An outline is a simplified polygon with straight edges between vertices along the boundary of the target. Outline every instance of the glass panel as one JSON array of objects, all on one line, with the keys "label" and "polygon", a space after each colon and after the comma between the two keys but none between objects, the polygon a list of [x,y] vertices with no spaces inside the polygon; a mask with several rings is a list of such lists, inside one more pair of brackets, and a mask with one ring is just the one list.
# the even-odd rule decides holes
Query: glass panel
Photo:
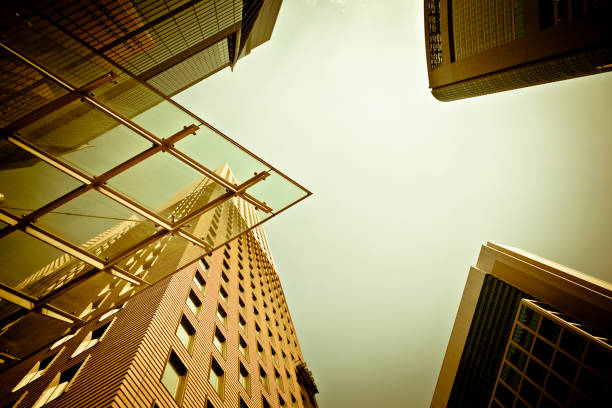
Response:
[{"label": "glass panel", "polygon": [[[31,68],[3,49],[0,49],[0,128],[4,127],[18,119],[56,99],[61,96],[65,95],[68,91],[39,72]],[[5,163],[3,154],[1,159],[0,163]]]},{"label": "glass panel", "polygon": [[1,33],[5,41],[16,49],[45,67],[52,68],[51,71],[78,88],[79,87],[111,71],[113,67],[107,62],[90,51],[83,45],[68,36],[38,16],[30,14],[22,18],[18,16],[16,23],[5,25]]},{"label": "glass panel", "polygon": [[0,300],[0,320],[4,320],[7,317],[17,312],[22,309],[21,307],[8,301],[1,299]]},{"label": "glass panel", "polygon": [[12,144],[5,142],[0,142],[0,157],[5,153],[9,154],[16,160],[12,162],[3,162],[0,166],[0,192],[3,196],[3,200],[0,200],[0,207],[17,216],[25,215],[58,198],[81,185],[78,181]]},{"label": "glass panel", "polygon": [[536,331],[540,317],[540,314],[529,308],[523,305],[521,309],[520,313],[517,319],[526,326]]},{"label": "glass panel", "polygon": [[[306,196],[307,192],[290,181],[275,171],[271,171],[269,176],[264,180],[259,182],[247,190],[249,194],[271,207],[274,213],[278,213],[289,205]],[[262,211],[258,211],[261,221],[271,216],[272,214],[267,214]]]},{"label": "glass panel", "polygon": [[[100,272],[89,278],[49,302],[53,305],[67,311],[77,316],[85,317],[101,314],[132,295],[132,291],[124,291],[125,286],[128,282],[105,272]],[[147,288],[143,285],[138,286],[132,286],[134,292]]]},{"label": "glass panel", "polygon": [[565,328],[561,337],[559,345],[561,348],[580,360],[586,346],[586,340],[579,335]]},{"label": "glass panel", "polygon": [[260,161],[239,148],[231,142],[206,126],[207,125],[201,125],[195,136],[189,136],[181,140],[175,144],[176,148],[180,150],[209,169],[212,170],[220,169],[226,165],[228,166],[220,176],[233,183],[240,184],[251,178],[255,174],[270,168]]},{"label": "glass panel", "polygon": [[534,336],[529,332],[525,329],[519,325],[515,325],[515,327],[512,339],[515,343],[519,345],[524,349],[528,351],[530,350],[532,341]]},{"label": "glass panel", "polygon": [[[126,74],[120,74],[114,82],[108,83],[97,89],[94,93],[96,100],[104,104],[109,108],[129,119],[131,119],[164,100],[161,96],[136,80]],[[193,119],[187,124],[196,123]],[[147,129],[153,133],[155,129]],[[156,135],[161,138],[163,135]],[[174,133],[180,129],[175,129]]]},{"label": "glass panel", "polygon": [[178,327],[177,332],[177,336],[183,345],[188,349],[190,345],[191,339],[191,331],[187,329],[186,325],[182,320]]},{"label": "glass panel", "polygon": [[141,204],[169,221],[178,221],[188,214],[224,193],[225,190],[197,171],[166,153],[158,153],[115,177],[109,180],[108,185],[133,198]]},{"label": "glass panel", "polygon": [[130,158],[151,146],[150,142],[135,133],[106,114],[86,103],[75,101],[21,130],[22,137],[48,153],[58,157],[92,175],[98,175]]},{"label": "glass panel", "polygon": [[0,280],[4,283],[31,296],[41,296],[61,286],[90,269],[90,266],[47,244],[21,231],[15,231],[0,240]]},{"label": "glass panel", "polygon": [[162,383],[174,398],[176,398],[179,384],[180,376],[177,370],[174,366],[171,361],[168,361],[161,380]]},{"label": "glass panel", "polygon": [[197,298],[191,292],[188,298],[187,297],[186,303],[188,307],[196,317],[199,313],[199,306]]},{"label": "glass panel", "polygon": [[[186,126],[194,124],[198,124],[198,120],[170,102],[164,101],[154,106],[133,118],[133,121],[151,132],[160,138],[167,138],[181,130]],[[192,138],[194,136],[188,136],[186,139]],[[140,87],[144,87],[142,84]],[[149,90],[147,92],[153,92]]]},{"label": "glass panel", "polygon": [[109,198],[94,190],[90,190],[51,212],[41,217],[38,221],[39,226],[79,246],[100,258],[113,258],[117,253],[134,245],[158,231],[161,228],[155,226],[154,223],[134,213],[129,209]]},{"label": "glass panel", "polygon": [[[28,356],[31,356],[32,350],[38,350],[44,346],[49,345],[63,335],[70,324],[67,322],[50,317],[34,312],[29,312],[14,324],[7,328],[0,337],[0,348],[3,350],[10,350],[10,354],[22,359]],[[35,335],[27,335],[27,342],[23,342],[24,333],[35,333]]]},{"label": "glass panel", "polygon": [[118,266],[124,270],[133,274],[150,283],[154,283],[167,276],[181,267],[187,264],[181,261],[183,254],[190,251],[192,252],[201,253],[200,248],[195,246],[178,236],[169,234],[164,236],[119,262]]}]

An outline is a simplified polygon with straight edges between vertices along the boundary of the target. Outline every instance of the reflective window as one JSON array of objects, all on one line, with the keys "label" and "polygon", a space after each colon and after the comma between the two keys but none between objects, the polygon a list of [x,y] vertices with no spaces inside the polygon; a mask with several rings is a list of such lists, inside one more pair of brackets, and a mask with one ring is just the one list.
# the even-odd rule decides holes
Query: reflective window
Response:
[{"label": "reflective window", "polygon": [[209,377],[209,381],[222,400],[224,397],[224,371],[213,357]]},{"label": "reflective window", "polygon": [[112,322],[109,322],[88,333],[85,338],[71,356],[73,357],[90,348],[99,342],[107,331]]},{"label": "reflective window", "polygon": [[223,357],[225,358],[226,354],[226,340],[225,338],[219,329],[220,328],[216,328],[215,333],[213,338],[213,342],[215,346]]},{"label": "reflective window", "polygon": [[163,373],[161,381],[162,383],[175,400],[179,401],[187,372],[186,367],[172,350],[170,356]]},{"label": "reflective window", "polygon": [[39,408],[51,401],[59,397],[62,393],[66,391],[71,382],[76,376],[84,362],[81,361],[68,369],[56,375],[35,403],[32,408]]},{"label": "reflective window", "polygon": [[193,291],[190,291],[189,295],[186,302],[188,307],[196,317],[199,315],[200,310],[201,306],[201,302],[197,296]]},{"label": "reflective window", "polygon": [[176,335],[188,351],[192,351],[191,350],[195,336],[195,330],[187,318],[183,315],[181,319],[180,323],[177,329]]},{"label": "reflective window", "polygon": [[51,355],[42,360],[38,361],[26,374],[18,384],[13,388],[13,392],[19,389],[40,377],[46,370],[51,364],[59,354],[59,352]]}]

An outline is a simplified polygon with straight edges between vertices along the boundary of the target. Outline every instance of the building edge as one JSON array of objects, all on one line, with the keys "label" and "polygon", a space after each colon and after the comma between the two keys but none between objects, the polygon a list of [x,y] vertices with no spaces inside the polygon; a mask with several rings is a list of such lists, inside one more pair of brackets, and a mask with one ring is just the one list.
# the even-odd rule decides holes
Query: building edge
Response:
[{"label": "building edge", "polygon": [[[464,353],[464,347],[469,340],[472,329],[478,323],[475,315],[486,290],[486,279],[498,281],[503,285],[515,290],[514,296],[519,300],[525,297],[537,299],[545,303],[551,304],[563,312],[599,329],[608,334],[612,333],[612,285],[606,282],[519,249],[508,246],[488,242],[482,246],[476,266],[470,268],[455,320],[430,404],[431,408],[446,407],[449,403]],[[504,314],[514,317],[518,307],[518,302],[515,307]],[[506,332],[505,339],[510,334]],[[499,363],[493,369],[498,369]],[[493,386],[494,383],[483,386]]]}]

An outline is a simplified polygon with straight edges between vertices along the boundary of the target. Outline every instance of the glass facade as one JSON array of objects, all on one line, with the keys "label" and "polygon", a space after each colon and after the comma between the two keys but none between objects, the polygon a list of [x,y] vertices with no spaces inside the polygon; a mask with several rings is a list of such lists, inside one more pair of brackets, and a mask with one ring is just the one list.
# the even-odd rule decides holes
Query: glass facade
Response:
[{"label": "glass facade", "polygon": [[490,403],[489,407],[567,407],[608,406],[611,399],[610,393],[612,358],[612,346],[609,339],[569,317],[539,302],[523,299],[513,325],[513,333],[508,343],[505,354]]},{"label": "glass facade", "polygon": [[499,0],[495,1],[481,0],[452,0],[451,15],[450,19],[451,23],[454,55],[452,59],[457,61],[483,52],[489,49],[497,47],[525,36],[524,0]]}]

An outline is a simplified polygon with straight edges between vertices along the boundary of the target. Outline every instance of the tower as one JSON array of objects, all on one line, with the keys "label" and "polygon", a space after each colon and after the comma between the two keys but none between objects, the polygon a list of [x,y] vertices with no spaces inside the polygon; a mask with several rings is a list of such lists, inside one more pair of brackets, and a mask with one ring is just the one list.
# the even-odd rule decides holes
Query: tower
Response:
[{"label": "tower", "polygon": [[598,407],[609,406],[612,399],[612,347],[610,340],[612,317],[611,284],[518,249],[490,243],[483,246],[476,266],[470,270],[440,372],[431,405],[433,407],[470,407],[477,406],[500,407]]},{"label": "tower", "polygon": [[[268,249],[261,241],[265,236],[260,226],[219,249],[209,256],[200,259],[126,301],[121,299],[108,311],[101,313],[93,311],[94,319],[44,347],[0,375],[3,388],[0,399],[9,402],[9,406],[58,407],[173,407],[177,404],[184,407],[296,407],[313,408],[317,406],[314,395],[317,390],[311,375],[306,368],[282,288]],[[229,224],[232,216],[229,210],[218,217],[220,231]]]},{"label": "tower", "polygon": [[566,0],[562,1],[544,0],[536,1],[514,0],[481,1],[475,0],[425,0],[425,36],[429,85],[434,96],[441,101],[449,101],[494,93],[608,71],[612,70],[612,11],[609,2],[601,0]]}]

